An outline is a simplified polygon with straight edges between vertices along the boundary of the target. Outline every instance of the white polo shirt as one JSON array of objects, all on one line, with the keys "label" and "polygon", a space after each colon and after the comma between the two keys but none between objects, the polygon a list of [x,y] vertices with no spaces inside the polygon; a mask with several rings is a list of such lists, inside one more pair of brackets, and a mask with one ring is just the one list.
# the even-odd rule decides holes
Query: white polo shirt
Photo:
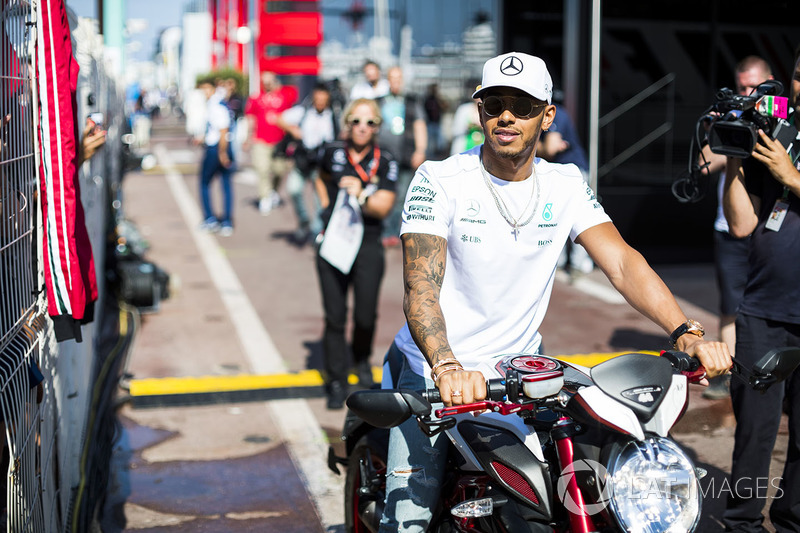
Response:
[{"label": "white polo shirt", "polygon": [[312,149],[320,147],[323,143],[335,140],[334,121],[333,111],[329,108],[324,109],[320,114],[315,108],[298,105],[289,109],[283,113],[282,118],[289,124],[300,127],[303,145],[307,148]]},{"label": "white polo shirt", "polygon": [[226,129],[230,129],[231,123],[231,114],[229,109],[223,102],[223,97],[220,92],[217,92],[207,101],[206,116],[207,121],[204,142],[208,146],[214,146],[218,144],[221,138],[221,130]]},{"label": "white polo shirt", "polygon": [[[576,166],[550,163],[538,158],[535,164],[540,195],[538,206],[532,221],[519,229],[516,239],[511,227],[501,214],[481,172],[479,156],[481,145],[440,162],[427,161],[419,168],[408,190],[405,200],[401,233],[421,233],[439,236],[447,240],[447,261],[440,296],[440,303],[446,323],[448,339],[454,354],[466,369],[471,369],[488,358],[511,353],[535,353],[542,341],[538,331],[546,312],[554,280],[558,258],[568,238],[574,239],[587,229],[610,220]],[[531,177],[521,182],[509,182],[492,177],[492,183],[513,216],[526,220],[536,196],[532,196],[534,181]],[[395,337],[396,344],[407,357],[413,370],[420,375],[429,375],[430,368],[414,341],[406,324]]]}]

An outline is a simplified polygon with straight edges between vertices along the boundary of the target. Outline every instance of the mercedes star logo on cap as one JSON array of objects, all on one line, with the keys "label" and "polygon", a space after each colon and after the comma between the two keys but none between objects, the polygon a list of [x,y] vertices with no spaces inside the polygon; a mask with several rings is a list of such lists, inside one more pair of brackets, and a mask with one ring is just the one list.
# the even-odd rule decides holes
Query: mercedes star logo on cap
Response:
[{"label": "mercedes star logo on cap", "polygon": [[504,74],[508,76],[513,76],[521,73],[523,69],[523,65],[521,60],[515,56],[510,56],[503,60],[500,67],[500,71]]}]

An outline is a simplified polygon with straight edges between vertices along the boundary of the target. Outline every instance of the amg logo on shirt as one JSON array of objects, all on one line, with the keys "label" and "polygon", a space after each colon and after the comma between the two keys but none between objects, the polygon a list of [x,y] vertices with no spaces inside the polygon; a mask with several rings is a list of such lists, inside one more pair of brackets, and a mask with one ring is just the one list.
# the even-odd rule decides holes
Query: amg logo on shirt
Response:
[{"label": "amg logo on shirt", "polygon": [[482,224],[486,224],[486,220],[478,219],[462,218],[458,220],[461,222],[473,223]]}]

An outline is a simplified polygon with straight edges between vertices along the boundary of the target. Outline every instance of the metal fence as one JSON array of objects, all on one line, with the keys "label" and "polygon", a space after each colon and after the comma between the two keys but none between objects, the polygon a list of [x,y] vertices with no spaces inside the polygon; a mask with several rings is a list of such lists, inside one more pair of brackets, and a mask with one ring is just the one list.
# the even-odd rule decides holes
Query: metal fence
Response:
[{"label": "metal fence", "polygon": [[[38,106],[34,43],[37,30],[37,0],[5,0],[0,9],[0,133],[0,267],[0,399],[0,474],[0,494],[4,494],[0,529],[16,532],[86,531],[104,491],[114,429],[108,418],[119,368],[120,344],[112,339],[121,336],[117,309],[112,298],[108,298],[103,276],[109,231],[114,225],[113,207],[121,181],[121,136],[126,130],[122,98],[112,78],[105,74],[101,41],[92,22],[70,16],[75,56],[81,67],[78,90],[79,119],[96,110],[106,114],[107,146],[80,169],[81,196],[97,269],[99,294],[95,322],[83,327],[83,343],[68,341],[56,343],[43,292],[42,243],[43,225],[39,201]],[[103,331],[111,333],[101,340]]]}]

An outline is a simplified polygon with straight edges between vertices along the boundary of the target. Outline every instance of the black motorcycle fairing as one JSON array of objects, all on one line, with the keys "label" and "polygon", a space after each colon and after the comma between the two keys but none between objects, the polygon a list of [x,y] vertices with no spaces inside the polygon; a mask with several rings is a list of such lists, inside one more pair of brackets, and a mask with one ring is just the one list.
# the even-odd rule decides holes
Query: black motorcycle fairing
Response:
[{"label": "black motorcycle fairing", "polygon": [[[458,430],[486,473],[490,475],[506,490],[534,512],[535,520],[547,523],[552,519],[552,501],[553,493],[549,465],[539,461],[529,449],[514,434],[509,431],[477,421],[463,420],[458,423]],[[518,482],[515,489],[497,470],[502,470],[506,477],[513,476]],[[527,487],[533,494],[525,494]]]},{"label": "black motorcycle fairing", "polygon": [[594,382],[603,392],[631,409],[642,423],[650,420],[661,404],[672,382],[673,370],[671,363],[666,359],[652,355],[637,353],[632,353],[616,357],[599,364],[591,369],[590,375]]},{"label": "black motorcycle fairing", "polygon": [[374,389],[355,391],[347,398],[346,403],[349,409],[357,416],[373,426],[383,428],[389,428],[397,426],[412,416],[426,416],[431,414],[431,406],[417,391],[386,389],[382,390]]},{"label": "black motorcycle fairing", "polygon": [[[496,510],[495,515],[507,532],[522,533],[552,533],[556,530],[544,521],[538,512],[512,498],[507,498],[507,502]],[[488,522],[489,517],[483,519],[488,523],[480,523],[481,526],[480,531],[496,531],[492,524]],[[491,496],[491,490],[486,495]]]}]

